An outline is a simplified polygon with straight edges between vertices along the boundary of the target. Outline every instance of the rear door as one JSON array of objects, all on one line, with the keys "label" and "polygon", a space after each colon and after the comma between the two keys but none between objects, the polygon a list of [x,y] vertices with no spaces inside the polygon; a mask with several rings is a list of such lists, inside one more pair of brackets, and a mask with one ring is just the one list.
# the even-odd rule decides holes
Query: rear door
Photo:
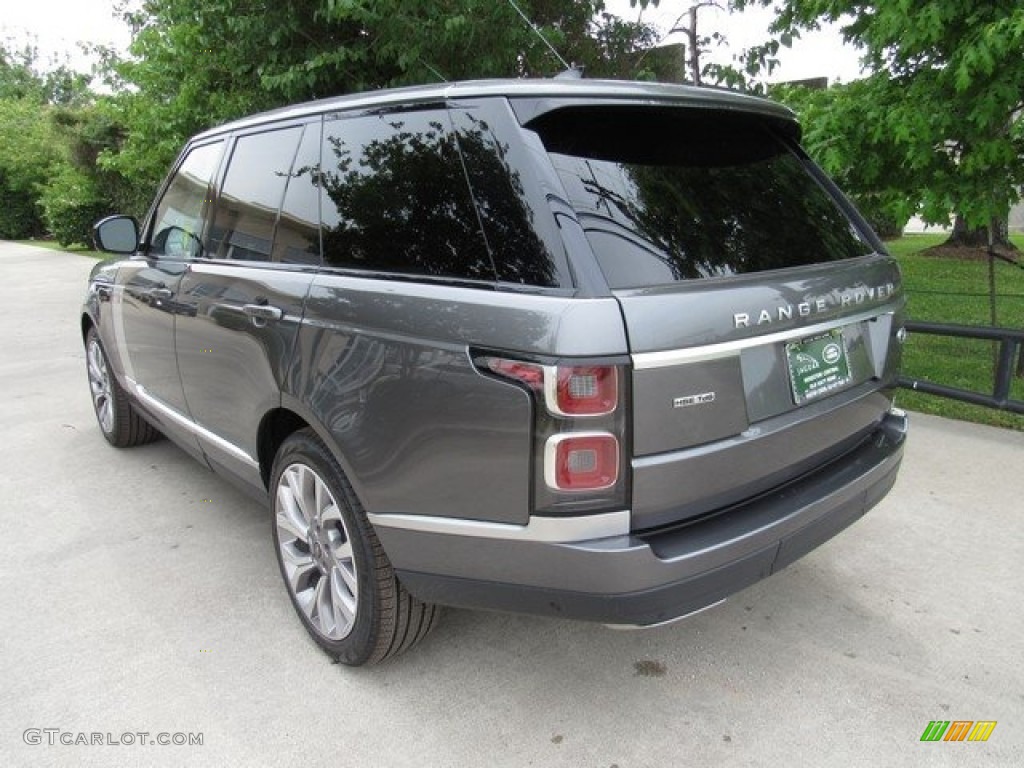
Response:
[{"label": "rear door", "polygon": [[192,260],[181,282],[180,303],[187,309],[178,320],[176,338],[177,357],[185,396],[208,459],[257,486],[261,485],[256,440],[261,417],[280,404],[281,385],[302,317],[303,303],[319,264],[319,194],[316,186],[320,147],[320,119],[308,124],[294,124],[235,137],[201,254]]},{"label": "rear door", "polygon": [[567,109],[550,113],[529,126],[539,132],[602,272],[621,305],[633,358],[633,527],[652,528],[720,509],[779,485],[833,459],[863,440],[888,409],[899,355],[896,334],[902,326],[903,299],[898,268],[851,209],[803,155],[783,122],[758,115],[707,109],[615,107]]}]

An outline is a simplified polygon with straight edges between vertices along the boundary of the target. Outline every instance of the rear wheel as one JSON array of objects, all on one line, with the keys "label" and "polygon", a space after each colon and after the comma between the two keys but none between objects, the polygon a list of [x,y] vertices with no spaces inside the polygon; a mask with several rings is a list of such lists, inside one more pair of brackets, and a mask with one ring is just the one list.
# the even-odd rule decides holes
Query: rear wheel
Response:
[{"label": "rear wheel", "polygon": [[160,433],[146,421],[136,410],[111,370],[105,351],[94,328],[90,328],[86,337],[87,370],[93,407],[103,436],[114,447],[127,447],[144,444],[160,437]]},{"label": "rear wheel", "polygon": [[399,581],[343,472],[327,449],[310,430],[300,430],[284,441],[275,458],[271,481],[273,539],[283,579],[296,612],[317,644],[338,661],[353,666],[374,664],[410,648],[427,635],[436,622],[440,609],[412,598]]}]

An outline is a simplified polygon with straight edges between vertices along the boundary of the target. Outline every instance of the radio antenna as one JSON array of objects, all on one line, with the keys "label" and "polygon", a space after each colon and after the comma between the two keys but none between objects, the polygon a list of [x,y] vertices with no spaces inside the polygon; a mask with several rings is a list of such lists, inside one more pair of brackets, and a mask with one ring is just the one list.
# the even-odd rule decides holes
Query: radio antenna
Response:
[{"label": "radio antenna", "polygon": [[419,62],[433,74],[441,81],[447,83],[450,81],[436,69],[428,63],[421,58]]},{"label": "radio antenna", "polygon": [[506,0],[514,9],[551,52],[561,63],[566,70],[573,69],[571,65],[563,58],[553,46],[544,36],[536,25],[532,21],[513,0]]}]

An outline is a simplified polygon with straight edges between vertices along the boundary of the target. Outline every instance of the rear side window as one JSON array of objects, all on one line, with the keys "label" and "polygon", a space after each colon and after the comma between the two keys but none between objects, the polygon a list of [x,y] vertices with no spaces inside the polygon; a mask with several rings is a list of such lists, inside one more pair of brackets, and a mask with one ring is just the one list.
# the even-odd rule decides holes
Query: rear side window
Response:
[{"label": "rear side window", "polygon": [[285,263],[315,265],[320,264],[320,235],[319,231],[320,211],[320,172],[321,122],[307,124],[289,176],[275,234],[273,260]]},{"label": "rear side window", "polygon": [[303,128],[298,126],[240,137],[235,144],[223,183],[210,235],[207,256],[211,258],[254,261],[270,261],[278,215]]},{"label": "rear side window", "polygon": [[749,273],[861,256],[872,251],[834,200],[816,181],[799,155],[761,118],[730,113],[664,108],[577,108],[548,113],[529,125],[542,138],[611,288],[645,287],[685,280]]},{"label": "rear side window", "polygon": [[549,232],[547,238],[542,237],[544,211],[550,217],[548,202],[543,196],[533,199],[526,189],[528,181],[524,177],[532,158],[510,137],[501,138],[498,133],[500,112],[493,103],[481,102],[470,108],[451,110],[451,114],[470,186],[487,245],[492,255],[499,281],[545,287],[558,287],[561,280],[558,251],[561,242],[556,231]]},{"label": "rear side window", "polygon": [[442,109],[341,118],[325,121],[322,157],[322,238],[325,264],[338,267],[495,282],[496,272],[480,229],[456,141],[449,128],[448,116]]}]

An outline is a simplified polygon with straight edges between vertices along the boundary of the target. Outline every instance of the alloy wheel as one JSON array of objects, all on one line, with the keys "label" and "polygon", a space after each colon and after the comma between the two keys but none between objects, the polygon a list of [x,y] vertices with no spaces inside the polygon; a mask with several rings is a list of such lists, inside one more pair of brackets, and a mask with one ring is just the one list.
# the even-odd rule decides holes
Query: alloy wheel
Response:
[{"label": "alloy wheel", "polygon": [[276,524],[279,550],[287,584],[298,606],[314,629],[327,640],[338,641],[348,636],[355,623],[358,599],[358,580],[350,537],[337,502],[328,486],[316,472],[305,464],[293,463],[281,473],[276,490]]},{"label": "alloy wheel", "polygon": [[111,396],[111,384],[104,354],[98,341],[94,338],[89,341],[87,353],[87,369],[94,408],[102,429],[106,433],[111,433],[113,429],[114,417],[113,404]]}]

